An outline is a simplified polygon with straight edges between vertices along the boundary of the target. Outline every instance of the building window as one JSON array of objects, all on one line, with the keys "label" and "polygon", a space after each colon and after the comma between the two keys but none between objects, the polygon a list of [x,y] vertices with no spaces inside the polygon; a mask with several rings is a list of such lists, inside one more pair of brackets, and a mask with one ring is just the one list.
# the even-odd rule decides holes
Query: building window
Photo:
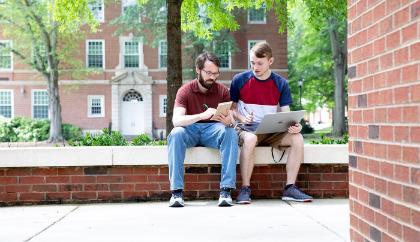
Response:
[{"label": "building window", "polygon": [[225,41],[226,42],[223,42],[216,44],[215,52],[219,58],[220,60],[220,67],[223,68],[230,68],[231,64],[231,56],[229,48],[229,43]]},{"label": "building window", "polygon": [[102,40],[87,40],[86,50],[87,56],[87,60],[86,60],[88,69],[89,68],[103,68],[104,66],[104,41]]},{"label": "building window", "polygon": [[3,118],[12,118],[13,116],[13,94],[12,90],[0,90],[0,119]]},{"label": "building window", "polygon": [[250,51],[253,47],[256,44],[260,42],[267,42],[264,40],[248,40],[248,65],[249,69],[251,67],[250,62]]},{"label": "building window", "polygon": [[49,98],[46,90],[33,90],[32,99],[32,107],[33,105],[32,111],[33,109],[32,115],[34,119],[47,119],[49,118],[48,111]]},{"label": "building window", "polygon": [[138,68],[139,66],[139,46],[138,42],[134,41],[126,41],[124,44],[124,67],[127,68]]},{"label": "building window", "polygon": [[104,22],[104,1],[102,0],[90,0],[88,4],[89,9],[91,10],[92,14],[96,20],[100,22]]},{"label": "building window", "polygon": [[12,60],[12,53],[10,49],[11,47],[11,41],[0,41],[1,45],[0,46],[0,70],[11,70],[13,65]]},{"label": "building window", "polygon": [[159,51],[158,49],[159,55],[159,68],[167,68],[167,41],[165,40],[161,40],[159,43]]},{"label": "building window", "polygon": [[128,12],[126,11],[131,11],[131,9],[135,9],[133,8],[137,7],[137,0],[122,0],[122,14],[126,14]]},{"label": "building window", "polygon": [[32,52],[32,57],[33,63],[37,65],[39,63],[37,62],[42,63],[42,61],[44,65],[47,66],[47,53],[45,45],[36,45],[38,46],[34,46]]},{"label": "building window", "polygon": [[167,95],[160,95],[159,98],[159,103],[160,109],[159,107],[160,113],[160,117],[166,117],[167,109]]},{"label": "building window", "polygon": [[88,98],[88,117],[103,117],[105,116],[104,97],[103,95],[89,95]]},{"label": "building window", "polygon": [[248,23],[251,24],[265,24],[266,22],[266,9],[263,5],[261,8],[257,9],[252,9],[248,10]]}]

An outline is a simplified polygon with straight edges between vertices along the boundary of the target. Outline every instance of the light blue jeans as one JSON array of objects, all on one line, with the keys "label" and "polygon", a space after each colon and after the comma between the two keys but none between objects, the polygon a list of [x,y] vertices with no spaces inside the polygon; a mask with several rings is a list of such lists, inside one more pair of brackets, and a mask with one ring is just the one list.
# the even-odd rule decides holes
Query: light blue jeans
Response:
[{"label": "light blue jeans", "polygon": [[236,165],[238,157],[238,137],[236,131],[232,128],[227,127],[221,123],[195,123],[185,127],[175,127],[168,136],[168,150],[169,172],[170,188],[171,190],[184,189],[184,162],[186,149],[191,147],[200,146],[210,147],[219,149],[221,156],[221,162],[222,166],[221,173],[221,179],[220,188],[235,188],[236,176]]}]

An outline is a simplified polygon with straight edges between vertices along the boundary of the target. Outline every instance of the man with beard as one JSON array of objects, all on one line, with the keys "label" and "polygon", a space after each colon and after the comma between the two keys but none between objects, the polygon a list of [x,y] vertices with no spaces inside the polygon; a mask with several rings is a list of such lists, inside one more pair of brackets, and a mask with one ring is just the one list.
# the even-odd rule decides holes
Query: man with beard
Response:
[{"label": "man with beard", "polygon": [[184,185],[184,160],[187,147],[202,146],[216,148],[220,150],[222,167],[221,172],[220,193],[218,206],[232,206],[231,191],[236,185],[236,164],[238,156],[238,138],[233,126],[234,121],[231,110],[226,116],[222,115],[213,118],[218,121],[210,120],[215,113],[218,103],[223,102],[230,101],[230,97],[228,89],[223,85],[215,82],[219,74],[220,60],[213,54],[207,52],[198,56],[196,60],[196,68],[197,78],[184,85],[178,90],[175,101],[172,121],[175,127],[168,136],[168,154],[170,187],[172,195],[169,204],[170,207],[184,207],[183,193]]}]

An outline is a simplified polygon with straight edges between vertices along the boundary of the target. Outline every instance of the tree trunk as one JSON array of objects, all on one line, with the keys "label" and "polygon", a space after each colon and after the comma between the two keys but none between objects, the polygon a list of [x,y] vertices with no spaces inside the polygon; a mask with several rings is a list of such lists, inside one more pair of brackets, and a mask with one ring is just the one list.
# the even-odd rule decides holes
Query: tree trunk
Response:
[{"label": "tree trunk", "polygon": [[191,68],[193,75],[194,76],[196,72],[195,67],[195,60],[199,54],[203,53],[205,46],[204,48],[204,44],[198,43],[197,43],[193,45],[193,53],[191,57],[192,68]]},{"label": "tree trunk", "polygon": [[50,131],[49,142],[54,143],[63,141],[62,126],[61,107],[59,95],[58,76],[58,69],[51,72],[50,78],[48,81],[49,108],[49,115],[51,124],[50,127]]},{"label": "tree trunk", "polygon": [[50,36],[45,36],[47,53],[47,61],[49,68],[48,85],[49,107],[50,131],[49,142],[53,143],[57,143],[63,141],[62,126],[61,107],[59,95],[59,87],[58,83],[59,77],[59,73],[58,69],[59,67],[59,63],[58,56],[56,52],[57,48],[57,39],[58,29],[56,25],[55,27],[51,32]]},{"label": "tree trunk", "polygon": [[182,83],[182,67],[181,36],[181,10],[182,0],[167,0],[167,7],[168,11],[167,20],[167,41],[168,45],[167,66],[167,105],[166,128],[167,134],[169,134],[173,127],[172,119],[174,103],[177,91],[181,87]]},{"label": "tree trunk", "polygon": [[342,50],[345,50],[338,38],[337,25],[337,20],[332,17],[329,21],[329,32],[332,51],[334,63],[334,73],[335,83],[334,100],[335,102],[333,114],[333,136],[342,136],[345,131],[345,126],[344,103],[344,83],[346,63],[346,53]]}]

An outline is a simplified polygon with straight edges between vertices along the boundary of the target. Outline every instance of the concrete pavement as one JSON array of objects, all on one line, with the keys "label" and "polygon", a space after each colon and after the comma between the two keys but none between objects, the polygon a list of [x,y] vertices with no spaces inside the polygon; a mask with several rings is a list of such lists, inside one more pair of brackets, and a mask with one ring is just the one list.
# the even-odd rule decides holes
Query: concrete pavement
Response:
[{"label": "concrete pavement", "polygon": [[239,241],[243,242],[260,241],[283,241],[292,242],[309,241],[336,242],[349,241],[349,207],[347,199],[320,199],[310,203],[289,203],[278,200],[256,200],[250,205],[236,205],[232,207],[223,208],[217,207],[217,201],[187,201],[185,208],[169,208],[167,202],[152,202],[78,205],[56,205],[5,207],[0,207],[0,242],[18,242],[27,241],[34,242],[99,241],[103,242],[150,241],[162,241],[181,242],[196,241],[210,242]]}]

